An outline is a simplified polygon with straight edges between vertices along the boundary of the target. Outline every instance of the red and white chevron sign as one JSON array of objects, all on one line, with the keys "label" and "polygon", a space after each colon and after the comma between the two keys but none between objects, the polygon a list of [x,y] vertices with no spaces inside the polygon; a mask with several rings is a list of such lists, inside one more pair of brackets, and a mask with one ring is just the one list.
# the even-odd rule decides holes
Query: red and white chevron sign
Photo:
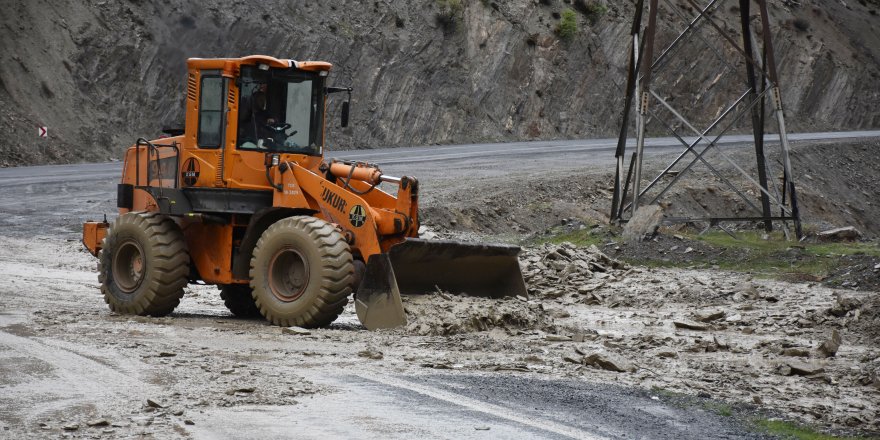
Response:
[{"label": "red and white chevron sign", "polygon": [[38,129],[38,136],[41,138],[47,138],[48,136],[48,127],[44,126],[40,126]]}]

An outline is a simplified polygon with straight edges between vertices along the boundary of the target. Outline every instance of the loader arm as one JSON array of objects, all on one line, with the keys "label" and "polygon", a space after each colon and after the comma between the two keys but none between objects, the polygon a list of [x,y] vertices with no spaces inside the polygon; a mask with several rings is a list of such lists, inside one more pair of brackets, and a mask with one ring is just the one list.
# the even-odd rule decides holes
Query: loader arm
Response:
[{"label": "loader arm", "polygon": [[[416,180],[407,177],[385,179],[400,183],[396,198],[376,187],[381,175],[377,174],[373,183],[359,179],[366,176],[360,173],[350,178],[331,180],[293,162],[286,162],[277,167],[273,184],[276,184],[275,206],[307,207],[320,213],[322,218],[337,225],[342,231],[353,251],[367,263],[372,256],[387,252],[393,246],[404,241],[407,236],[417,237],[418,223],[412,214],[417,208],[415,201],[417,188]],[[335,169],[341,173],[340,168]]]}]

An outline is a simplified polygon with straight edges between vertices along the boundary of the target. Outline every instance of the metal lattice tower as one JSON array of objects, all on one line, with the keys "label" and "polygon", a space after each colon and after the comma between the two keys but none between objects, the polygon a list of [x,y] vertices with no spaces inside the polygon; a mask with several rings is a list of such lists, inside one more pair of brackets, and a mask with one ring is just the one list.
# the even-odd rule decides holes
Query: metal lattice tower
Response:
[{"label": "metal lattice tower", "polygon": [[[622,121],[616,153],[616,172],[611,217],[612,222],[624,222],[640,205],[657,203],[680,179],[698,164],[704,165],[716,177],[745,202],[746,207],[756,215],[744,216],[711,216],[702,218],[667,218],[666,222],[706,222],[711,226],[726,222],[762,222],[768,232],[772,230],[774,221],[793,222],[797,238],[802,235],[797,199],[789,154],[789,146],[767,8],[765,0],[753,0],[758,9],[756,17],[760,27],[756,30],[752,26],[752,0],[709,0],[707,5],[699,6],[695,0],[663,0],[663,10],[667,17],[677,18],[687,24],[655,58],[655,50],[660,0],[637,0],[632,27],[627,80]],[[674,82],[657,93],[652,82],[669,66],[684,56],[679,49],[695,39],[709,50],[725,72],[737,72],[745,90],[718,110],[717,117],[701,130],[685,116],[684,109],[675,107],[674,93],[689,92]],[[664,132],[668,132],[681,143],[684,150],[651,181],[643,180],[642,163],[648,121],[660,123]],[[750,114],[757,172],[749,173],[720,149],[717,143],[733,129],[737,128],[746,115]],[[765,126],[768,107],[775,122],[781,149],[782,174],[781,184],[768,185],[768,175],[773,176],[771,166],[765,156]],[[754,185],[760,197],[749,197],[746,189],[739,187],[719,170],[706,154],[711,150],[737,172],[739,177]],[[633,104],[635,104],[635,144],[629,167],[625,168],[628,134]],[[724,11],[722,4],[738,4],[740,35],[733,34],[721,16],[738,12],[736,5]],[[686,59],[692,65],[706,60]],[[643,24],[643,15],[647,15],[647,25]]]}]

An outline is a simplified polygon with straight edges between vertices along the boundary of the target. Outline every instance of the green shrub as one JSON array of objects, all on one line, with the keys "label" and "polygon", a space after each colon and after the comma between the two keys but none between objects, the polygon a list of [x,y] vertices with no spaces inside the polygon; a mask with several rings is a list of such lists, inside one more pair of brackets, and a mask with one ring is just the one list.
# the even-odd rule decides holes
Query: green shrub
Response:
[{"label": "green shrub", "polygon": [[568,40],[572,39],[576,34],[578,30],[577,27],[577,19],[575,11],[568,9],[564,9],[561,14],[560,20],[557,26],[556,31],[561,39]]},{"label": "green shrub", "polygon": [[444,27],[454,27],[455,23],[461,16],[463,14],[464,6],[463,0],[436,0],[438,8],[437,19]]},{"label": "green shrub", "polygon": [[597,23],[601,17],[607,13],[608,8],[603,1],[595,0],[574,0],[572,3],[573,8],[584,15],[587,20],[593,25]]},{"label": "green shrub", "polygon": [[605,5],[597,2],[589,2],[586,6],[586,14],[585,14],[592,24],[595,24],[602,16],[606,14],[608,9]]}]

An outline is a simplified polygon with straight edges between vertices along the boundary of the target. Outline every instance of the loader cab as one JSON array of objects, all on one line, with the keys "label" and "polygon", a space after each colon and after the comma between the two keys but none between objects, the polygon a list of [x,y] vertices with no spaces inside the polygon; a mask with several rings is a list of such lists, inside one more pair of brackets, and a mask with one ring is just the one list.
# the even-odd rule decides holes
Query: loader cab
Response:
[{"label": "loader cab", "polygon": [[320,61],[299,61],[255,55],[249,57],[208,59],[192,58],[187,61],[188,67],[186,126],[180,149],[180,185],[181,189],[198,188],[219,188],[268,191],[271,187],[266,175],[266,158],[272,156],[294,161],[312,170],[317,170],[323,160],[326,80],[332,64]]},{"label": "loader cab", "polygon": [[252,151],[286,153],[321,156],[323,147],[324,86],[327,70],[311,72],[293,68],[269,68],[265,65],[244,65],[236,81],[239,89],[240,102],[238,116],[236,148],[242,151]]}]

